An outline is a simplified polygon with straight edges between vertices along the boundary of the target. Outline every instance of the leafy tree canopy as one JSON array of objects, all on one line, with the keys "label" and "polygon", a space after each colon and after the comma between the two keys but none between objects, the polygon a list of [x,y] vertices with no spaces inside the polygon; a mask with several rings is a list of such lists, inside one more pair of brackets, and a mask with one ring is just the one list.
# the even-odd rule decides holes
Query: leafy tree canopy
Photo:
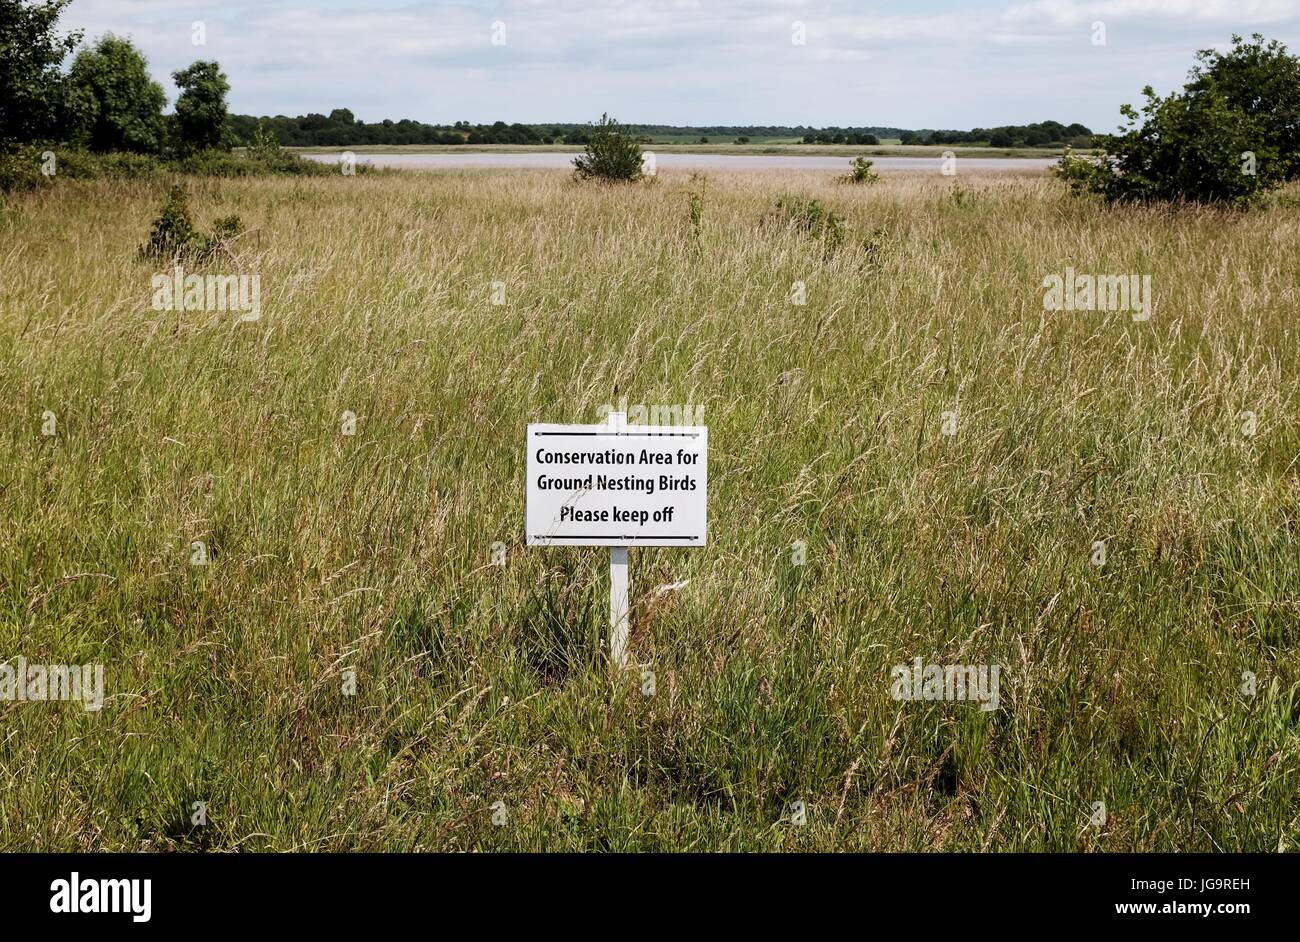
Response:
[{"label": "leafy tree canopy", "polygon": [[56,29],[60,13],[71,0],[51,0],[29,4],[21,0],[0,0],[0,146],[58,137],[63,118],[65,87],[59,68],[63,60],[80,42],[82,34],[78,31],[60,36]]},{"label": "leafy tree canopy", "polygon": [[166,100],[162,87],[149,76],[146,60],[128,39],[106,34],[91,48],[80,51],[74,60],[68,76],[71,105],[70,137],[96,151],[132,151],[155,153],[161,151],[165,137],[165,126],[162,113]]}]

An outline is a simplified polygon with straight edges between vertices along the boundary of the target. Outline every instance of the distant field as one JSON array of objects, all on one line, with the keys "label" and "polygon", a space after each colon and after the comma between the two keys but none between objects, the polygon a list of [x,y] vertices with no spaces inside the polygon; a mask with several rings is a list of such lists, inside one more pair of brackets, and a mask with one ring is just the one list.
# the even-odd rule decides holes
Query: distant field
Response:
[{"label": "distant field", "polygon": [[[262,318],[153,309],[150,264],[136,257],[166,190],[162,184],[68,181],[5,203],[0,214],[0,649],[50,663],[103,663],[107,701],[97,714],[70,703],[0,702],[0,850],[844,850],[1275,851],[1300,845],[1300,336],[1300,201],[1295,193],[1256,212],[1102,208],[1041,176],[896,173],[867,188],[838,185],[825,173],[666,175],[642,186],[583,186],[554,171],[188,181],[198,222],[237,213],[252,230],[230,260],[198,270],[259,274]],[[524,428],[528,422],[593,422],[621,394],[632,403],[702,405],[709,430],[710,544],[703,549],[632,550],[634,670],[612,679],[602,652],[608,626],[607,556],[600,550],[523,547]],[[1155,305],[1144,322],[1123,311],[1044,311],[1044,276],[1067,271],[1150,275]],[[891,668],[914,662],[1000,666],[997,706],[891,697]]]},{"label": "distant field", "polygon": [[[1064,149],[1044,148],[1008,148],[882,145],[870,146],[846,145],[806,145],[801,143],[736,145],[732,143],[688,144],[643,144],[644,150],[672,153],[730,154],[745,155],[774,154],[800,154],[834,156],[939,156],[949,149],[961,156],[981,157],[1038,158],[1059,156]],[[360,155],[369,152],[398,153],[456,153],[479,152],[514,153],[537,152],[581,152],[583,147],[576,145],[358,145],[345,147],[308,147],[291,149],[301,153],[336,153],[349,150]]]}]

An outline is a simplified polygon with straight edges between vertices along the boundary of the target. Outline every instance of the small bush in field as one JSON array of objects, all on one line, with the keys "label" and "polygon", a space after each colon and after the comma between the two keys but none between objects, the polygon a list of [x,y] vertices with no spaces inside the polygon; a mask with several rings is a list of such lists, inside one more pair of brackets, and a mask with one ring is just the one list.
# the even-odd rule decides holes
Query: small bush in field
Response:
[{"label": "small bush in field", "polygon": [[642,178],[642,154],[640,146],[617,122],[606,114],[594,128],[589,137],[584,154],[574,159],[575,173],[579,179],[593,179],[612,182],[634,182]]},{"label": "small bush in field", "polygon": [[873,161],[860,156],[852,161],[849,172],[837,178],[838,182],[849,184],[867,184],[877,182],[881,177],[872,169]]},{"label": "small bush in field", "polygon": [[138,250],[141,257],[152,259],[178,259],[201,263],[209,259],[243,231],[242,221],[236,214],[215,220],[212,234],[204,234],[195,228],[189,208],[187,195],[183,186],[172,186],[159,215],[154,221],[148,241]]},{"label": "small bush in field", "polygon": [[773,210],[766,217],[766,222],[805,233],[822,242],[828,255],[835,251],[844,239],[844,219],[826,207],[818,199],[784,196],[776,200]]}]

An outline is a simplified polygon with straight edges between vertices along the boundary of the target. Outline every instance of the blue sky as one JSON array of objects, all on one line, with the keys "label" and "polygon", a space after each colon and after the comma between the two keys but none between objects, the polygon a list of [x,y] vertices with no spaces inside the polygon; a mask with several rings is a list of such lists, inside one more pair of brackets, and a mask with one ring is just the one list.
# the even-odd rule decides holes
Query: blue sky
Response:
[{"label": "blue sky", "polygon": [[[1260,32],[1300,52],[1300,0],[1044,0],[1010,3],[951,0],[876,3],[779,0],[447,0],[421,3],[367,0],[75,0],[64,13],[63,26],[86,29],[87,39],[109,31],[134,38],[173,101],[170,72],[200,58],[217,58],[231,80],[230,108],[237,113],[293,115],[347,106],[362,120],[409,117],[425,121],[588,121],[607,111],[625,122],[704,125],[762,124],[971,128],[1051,119],[1081,122],[1100,132],[1117,126],[1119,104],[1138,101],[1144,84],[1163,92],[1180,86],[1198,48],[1228,46],[1230,34]],[[204,45],[194,45],[195,23],[203,23]],[[1104,24],[1104,44],[1097,43],[1095,23]],[[794,44],[801,23],[806,43]]]}]

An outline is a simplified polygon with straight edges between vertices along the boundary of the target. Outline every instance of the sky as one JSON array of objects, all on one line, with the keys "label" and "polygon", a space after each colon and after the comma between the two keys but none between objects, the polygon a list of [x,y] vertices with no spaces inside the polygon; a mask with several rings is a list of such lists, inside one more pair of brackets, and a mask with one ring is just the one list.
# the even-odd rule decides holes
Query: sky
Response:
[{"label": "sky", "polygon": [[1231,35],[1259,32],[1300,52],[1300,0],[1039,0],[1011,3],[953,0],[866,2],[815,0],[441,0],[419,3],[377,0],[74,0],[62,16],[63,29],[82,28],[88,40],[107,32],[132,37],[173,102],[176,92],[169,73],[198,59],[217,59],[231,81],[230,106],[234,113],[296,115],[347,107],[361,120],[412,118],[431,123],[586,122],[606,113],[633,124],[866,126],[969,129],[1052,119],[1108,132],[1118,127],[1120,104],[1140,102],[1143,85],[1163,93],[1180,88],[1199,48],[1229,48]]}]

